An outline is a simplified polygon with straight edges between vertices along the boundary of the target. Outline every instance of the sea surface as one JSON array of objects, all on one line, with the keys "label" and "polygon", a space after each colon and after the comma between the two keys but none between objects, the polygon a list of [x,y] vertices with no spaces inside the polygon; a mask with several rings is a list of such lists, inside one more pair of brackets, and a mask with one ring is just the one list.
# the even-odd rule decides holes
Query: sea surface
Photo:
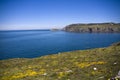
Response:
[{"label": "sea surface", "polygon": [[24,30],[22,31],[0,31],[0,57],[1,61],[2,59],[19,58],[32,58],[47,55],[52,54],[69,51],[80,50],[90,49],[93,48],[106,47],[115,42],[116,42],[120,41],[120,33],[75,33],[60,31],[41,30]]}]

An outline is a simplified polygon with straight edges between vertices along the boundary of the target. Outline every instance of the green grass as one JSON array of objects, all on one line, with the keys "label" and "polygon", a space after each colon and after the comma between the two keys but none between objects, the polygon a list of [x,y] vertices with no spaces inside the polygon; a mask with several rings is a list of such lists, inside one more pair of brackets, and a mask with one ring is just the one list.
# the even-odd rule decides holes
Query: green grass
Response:
[{"label": "green grass", "polygon": [[[28,59],[30,58],[18,58],[5,60],[1,60],[0,63],[0,80],[108,80],[108,78],[115,77],[120,69],[120,45],[115,45],[105,48],[100,48],[85,50],[81,50],[69,52],[66,52],[58,54],[49,55],[36,58]],[[97,70],[92,69],[94,68],[97,68]]]}]

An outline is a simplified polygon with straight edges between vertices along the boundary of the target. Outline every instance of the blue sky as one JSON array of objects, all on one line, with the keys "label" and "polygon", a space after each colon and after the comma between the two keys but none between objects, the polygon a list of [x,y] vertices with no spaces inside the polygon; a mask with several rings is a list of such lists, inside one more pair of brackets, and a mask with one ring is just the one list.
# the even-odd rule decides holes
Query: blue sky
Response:
[{"label": "blue sky", "polygon": [[41,29],[58,28],[62,28],[67,25],[74,23],[95,23],[110,22],[114,22],[119,23],[120,21],[120,0],[0,0],[0,30],[7,30],[32,29]]}]

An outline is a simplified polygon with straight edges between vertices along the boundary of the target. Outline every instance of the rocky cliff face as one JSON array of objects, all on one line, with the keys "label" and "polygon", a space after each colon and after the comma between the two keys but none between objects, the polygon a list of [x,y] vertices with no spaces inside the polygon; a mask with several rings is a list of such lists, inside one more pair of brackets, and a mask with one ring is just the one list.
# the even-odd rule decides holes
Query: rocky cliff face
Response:
[{"label": "rocky cliff face", "polygon": [[65,27],[64,30],[70,32],[86,32],[93,33],[91,32],[102,33],[110,33],[115,32],[119,33],[120,31],[120,23],[94,23],[90,24],[72,24]]}]

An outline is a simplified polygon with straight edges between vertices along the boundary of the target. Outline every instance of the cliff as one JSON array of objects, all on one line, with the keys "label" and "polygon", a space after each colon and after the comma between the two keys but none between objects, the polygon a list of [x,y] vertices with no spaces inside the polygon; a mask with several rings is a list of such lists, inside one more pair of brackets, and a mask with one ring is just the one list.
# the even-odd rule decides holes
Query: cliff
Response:
[{"label": "cliff", "polygon": [[36,58],[31,58],[33,59],[27,58],[19,58],[4,60],[0,60],[0,80],[107,80],[112,77],[114,77],[117,75],[119,75],[120,65],[120,43],[116,43],[111,46],[104,48],[100,48],[84,50],[73,51],[71,52],[67,52],[56,54],[44,56]]},{"label": "cliff", "polygon": [[64,30],[70,32],[78,32],[85,33],[83,32],[93,33],[91,32],[96,33],[113,33],[111,32],[119,33],[120,31],[120,23],[93,23],[89,24],[71,24],[65,27]]}]

